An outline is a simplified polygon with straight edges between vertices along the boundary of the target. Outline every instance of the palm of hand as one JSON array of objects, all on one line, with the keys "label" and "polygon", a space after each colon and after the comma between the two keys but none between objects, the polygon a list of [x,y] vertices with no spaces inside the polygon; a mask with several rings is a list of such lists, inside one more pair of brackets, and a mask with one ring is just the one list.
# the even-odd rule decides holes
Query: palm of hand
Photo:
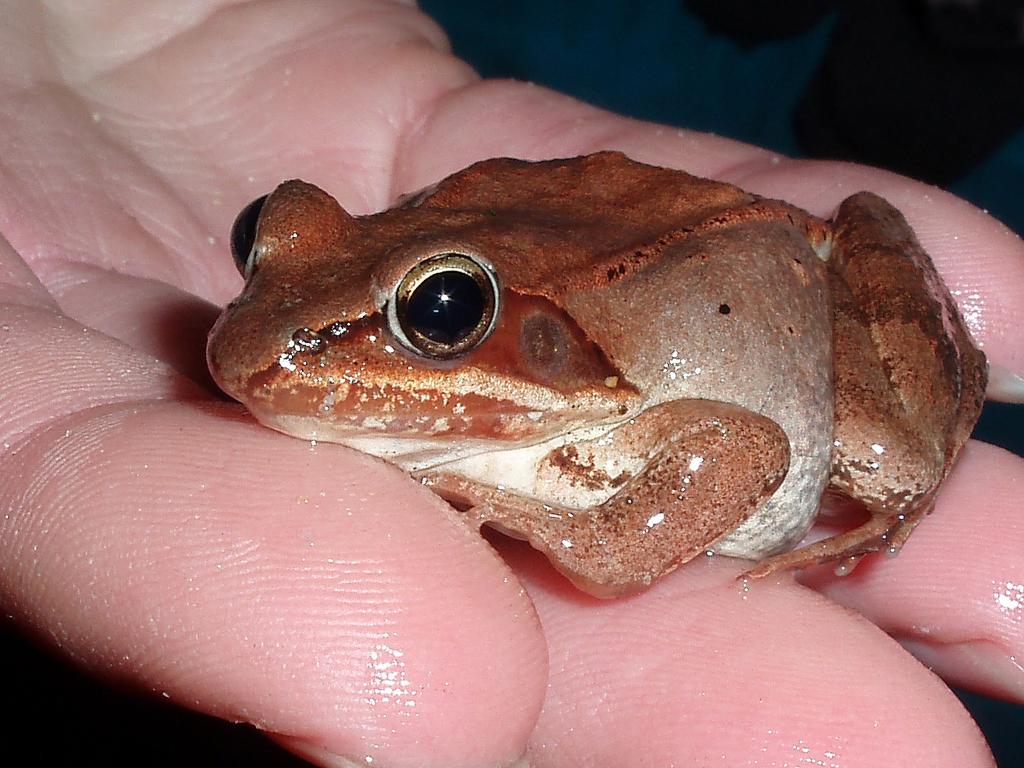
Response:
[{"label": "palm of hand", "polygon": [[[521,83],[484,83],[446,53],[438,30],[409,8],[381,3],[195,5],[193,18],[169,6],[162,21],[106,3],[88,12],[47,9],[46,46],[22,44],[44,26],[8,24],[3,34],[5,99],[0,115],[0,242],[4,408],[0,532],[0,582],[6,609],[93,670],[157,690],[205,712],[254,723],[326,764],[331,753],[385,765],[501,765],[529,749],[532,765],[690,764],[710,759],[816,760],[850,764],[982,765],[988,760],[982,742],[951,693],[877,628],[839,605],[855,607],[955,682],[1021,699],[1021,534],[1013,487],[1024,475],[1019,459],[981,444],[970,445],[931,517],[897,560],[868,564],[846,581],[816,575],[812,585],[839,603],[784,578],[743,592],[732,579],[740,567],[723,561],[692,565],[632,599],[601,604],[577,594],[526,549],[504,545],[505,561],[459,524],[443,504],[386,466],[336,447],[307,445],[255,426],[211,393],[202,358],[204,330],[239,285],[223,239],[237,209],[284,178],[300,176],[331,190],[351,212],[369,212],[482,156],[567,156],[613,145],[644,161],[680,166],[824,213],[853,189],[872,188],[904,209],[949,282],[985,307],[975,325],[991,361],[1020,370],[1024,347],[1012,331],[1023,305],[1024,250],[1016,238],[963,203],[897,177],[847,165],[774,162],[768,153],[719,139],[634,123]],[[13,4],[13,17],[30,16],[30,4]]]}]

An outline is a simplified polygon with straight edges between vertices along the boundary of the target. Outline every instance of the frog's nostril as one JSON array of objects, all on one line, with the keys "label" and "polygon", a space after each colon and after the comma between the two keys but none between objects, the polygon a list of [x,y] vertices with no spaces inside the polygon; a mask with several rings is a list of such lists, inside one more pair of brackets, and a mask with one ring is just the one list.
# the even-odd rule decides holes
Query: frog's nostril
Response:
[{"label": "frog's nostril", "polygon": [[243,276],[247,276],[250,258],[256,235],[256,228],[260,213],[268,196],[264,195],[254,200],[245,206],[237,216],[232,226],[230,238],[232,256],[237,269]]}]

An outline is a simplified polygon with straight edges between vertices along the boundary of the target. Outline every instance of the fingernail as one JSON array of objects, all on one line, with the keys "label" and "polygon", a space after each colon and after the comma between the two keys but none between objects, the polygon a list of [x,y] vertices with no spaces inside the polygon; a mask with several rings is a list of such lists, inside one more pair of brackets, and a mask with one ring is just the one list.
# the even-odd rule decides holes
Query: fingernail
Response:
[{"label": "fingernail", "polygon": [[[353,761],[346,758],[331,755],[324,763],[335,768],[382,768],[370,756],[366,756],[363,760],[357,761]],[[493,764],[481,768],[530,768],[529,762],[525,757],[510,764]]]},{"label": "fingernail", "polygon": [[[321,747],[305,742],[290,740],[281,740],[288,748],[303,757],[315,763],[333,768],[387,768],[384,764],[380,763],[371,755],[365,755],[359,758],[352,758],[334,754]],[[529,761],[525,756],[510,763],[490,764],[480,768],[530,768]]]},{"label": "fingernail", "polygon": [[[382,768],[371,756],[367,756],[361,760],[357,761],[353,761],[347,758],[323,753],[327,759],[321,761],[326,765],[336,768]],[[525,757],[510,764],[490,765],[480,768],[530,768],[528,760]]]},{"label": "fingernail", "polygon": [[989,364],[989,379],[986,394],[987,399],[1010,403],[1024,403],[1024,377],[1001,365],[994,363]]},{"label": "fingernail", "polygon": [[[924,664],[945,679],[964,687],[982,691],[988,695],[1015,701],[1024,696],[1024,665],[1013,655],[991,642],[964,642],[939,645],[912,638],[896,638],[902,646]],[[969,671],[967,677],[960,677],[965,669]]]},{"label": "fingernail", "polygon": [[353,759],[335,754],[318,745],[292,738],[277,736],[272,736],[276,741],[290,751],[309,761],[318,765],[329,766],[333,768],[381,768],[371,755],[366,755],[359,759]]},{"label": "fingernail", "polygon": [[371,755],[366,755],[358,759],[353,759],[332,753],[321,747],[303,742],[290,741],[288,745],[290,749],[311,762],[332,768],[383,768]]}]

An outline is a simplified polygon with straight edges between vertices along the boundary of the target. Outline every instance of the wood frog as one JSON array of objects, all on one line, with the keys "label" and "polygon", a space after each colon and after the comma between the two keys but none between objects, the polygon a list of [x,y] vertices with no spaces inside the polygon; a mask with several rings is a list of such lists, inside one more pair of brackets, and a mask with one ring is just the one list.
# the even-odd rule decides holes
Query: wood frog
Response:
[{"label": "wood frog", "polygon": [[[834,561],[846,572],[867,552],[896,552],[926,513],[980,412],[988,371],[946,288],[898,210],[870,192],[850,196],[828,222],[783,202],[761,198],[731,185],[633,161],[620,153],[606,152],[538,163],[506,158],[481,161],[382,212],[353,218],[326,192],[302,181],[288,181],[241,213],[231,239],[245,289],[225,310],[209,336],[208,361],[217,383],[268,427],[302,438],[341,443],[397,464],[452,503],[474,527],[485,524],[528,541],[583,590],[602,597],[634,591],[706,551],[757,560],[752,575]],[[808,533],[826,489],[859,501],[869,514],[866,522],[844,533],[789,551]]]}]

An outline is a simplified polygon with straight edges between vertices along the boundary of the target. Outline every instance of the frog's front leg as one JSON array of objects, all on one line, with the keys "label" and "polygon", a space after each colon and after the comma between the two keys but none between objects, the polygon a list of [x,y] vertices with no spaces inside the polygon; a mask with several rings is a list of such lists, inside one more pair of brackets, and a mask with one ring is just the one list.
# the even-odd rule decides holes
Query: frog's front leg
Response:
[{"label": "frog's front leg", "polygon": [[902,215],[886,201],[868,192],[846,199],[835,218],[833,248],[828,267],[834,312],[835,439],[829,487],[862,503],[872,515],[861,527],[763,561],[751,573],[759,576],[781,568],[797,568],[829,561],[839,561],[837,573],[847,573],[864,554],[881,550],[896,553],[914,528],[932,509],[939,484],[944,480],[980,414],[988,373],[984,355],[974,346],[953,300]]},{"label": "frog's front leg", "polygon": [[[605,482],[618,489],[605,502],[588,509],[572,509],[511,493],[444,472],[428,471],[420,474],[433,489],[467,511],[474,520],[528,540],[579,587],[594,595],[608,597],[639,589],[705,550],[755,512],[782,482],[789,465],[789,443],[782,429],[770,420],[735,406],[700,399],[661,403],[599,438],[565,445],[546,454],[540,465],[560,468],[564,482],[589,484]],[[612,478],[606,468],[625,455],[642,467],[634,474],[618,473]]]}]

